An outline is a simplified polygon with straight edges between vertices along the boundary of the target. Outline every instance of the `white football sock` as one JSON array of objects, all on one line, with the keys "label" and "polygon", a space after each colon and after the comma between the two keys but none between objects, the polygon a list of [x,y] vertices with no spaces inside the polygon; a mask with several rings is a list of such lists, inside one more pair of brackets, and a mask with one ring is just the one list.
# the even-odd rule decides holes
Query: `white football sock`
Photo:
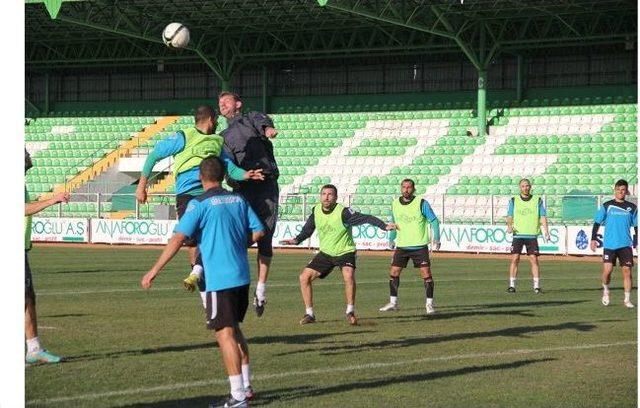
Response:
[{"label": "white football sock", "polygon": [[313,307],[307,307],[305,310],[305,312],[307,315],[314,316],[314,314]]},{"label": "white football sock", "polygon": [[609,293],[609,286],[610,285],[606,284],[601,285],[603,286],[603,293],[604,295],[608,295]]},{"label": "white football sock", "polygon": [[355,309],[354,310],[354,305],[350,304],[348,304],[346,308],[346,314],[353,313]]},{"label": "white football sock", "polygon": [[250,366],[249,364],[242,364],[242,372],[243,384],[245,388],[249,387],[251,385],[250,380],[251,375]]},{"label": "white football sock", "polygon": [[390,303],[395,304],[393,305],[397,304],[398,298],[397,296],[390,296]]},{"label": "white football sock", "polygon": [[265,300],[266,283],[264,282],[258,282],[256,288],[256,296],[260,302]]},{"label": "white football sock", "polygon": [[534,289],[536,289],[540,287],[540,281],[539,283],[540,279],[538,278],[533,278],[533,285]]},{"label": "white football sock", "polygon": [[244,389],[242,374],[230,376],[229,377],[231,392],[231,396],[238,401],[243,401],[246,397]]},{"label": "white football sock", "polygon": [[624,302],[630,302],[630,294],[632,293],[628,292],[624,292]]},{"label": "white football sock", "polygon": [[433,298],[427,298],[426,300],[426,304],[428,305],[432,305],[433,303]]},{"label": "white football sock", "polygon": [[42,348],[38,337],[34,337],[34,338],[26,340],[27,347],[28,353],[34,353],[40,351]]},{"label": "white football sock", "polygon": [[509,285],[510,287],[514,287],[515,289],[516,283],[516,278],[514,277],[510,277],[509,280]]},{"label": "white football sock", "polygon": [[201,265],[197,265],[197,264],[192,267],[192,270],[190,274],[191,275],[197,276],[199,280],[202,276],[203,272],[203,268]]}]

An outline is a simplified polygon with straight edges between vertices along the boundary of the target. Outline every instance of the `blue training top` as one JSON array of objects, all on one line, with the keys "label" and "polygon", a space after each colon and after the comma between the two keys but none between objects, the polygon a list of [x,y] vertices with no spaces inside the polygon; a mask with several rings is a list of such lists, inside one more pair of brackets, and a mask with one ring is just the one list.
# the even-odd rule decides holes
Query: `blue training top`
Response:
[{"label": "blue training top", "polygon": [[637,227],[637,209],[636,205],[627,201],[617,202],[613,199],[602,204],[596,214],[594,222],[605,226],[603,245],[604,248],[613,250],[625,247],[630,247],[634,244],[629,230],[633,227]]},{"label": "blue training top", "polygon": [[250,284],[250,272],[247,249],[251,233],[265,230],[256,214],[241,196],[220,188],[209,189],[208,191],[190,201],[183,216],[174,230],[196,240],[202,258],[206,285],[206,291],[218,291]]},{"label": "blue training top", "polygon": [[[181,130],[156,143],[154,148],[147,158],[142,172],[142,176],[149,177],[155,164],[162,159],[173,156],[181,152],[185,146],[185,137],[182,131]],[[199,179],[199,167],[197,166],[177,174],[175,182],[175,190],[176,194],[186,194],[197,195],[203,192],[201,182]],[[243,181],[244,170],[235,165],[231,159],[223,149],[220,154],[220,158],[223,162],[226,168],[230,178],[239,181]]]}]

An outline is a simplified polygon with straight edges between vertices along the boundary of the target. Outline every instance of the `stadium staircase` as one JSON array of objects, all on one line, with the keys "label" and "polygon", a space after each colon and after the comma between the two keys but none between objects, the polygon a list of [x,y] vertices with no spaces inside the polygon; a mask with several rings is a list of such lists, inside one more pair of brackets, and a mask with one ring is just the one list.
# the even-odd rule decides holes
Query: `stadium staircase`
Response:
[{"label": "stadium staircase", "polygon": [[[557,100],[525,101],[517,108],[494,108],[488,113],[491,120],[486,138],[476,136],[476,120],[472,109],[448,109],[378,112],[306,113],[285,113],[272,115],[279,132],[274,147],[281,173],[281,219],[300,220],[318,200],[319,187],[330,182],[339,188],[339,200],[362,211],[382,217],[387,215],[391,198],[398,195],[400,181],[408,176],[415,180],[419,193],[429,199],[436,213],[448,222],[489,222],[503,219],[509,196],[517,193],[517,183],[521,177],[531,177],[535,193],[546,195],[549,217],[553,222],[565,222],[563,195],[610,195],[616,178],[627,178],[633,185],[637,184],[636,122],[638,105],[621,101],[596,100]],[[193,122],[192,116],[182,116],[135,146],[131,151],[144,156],[160,139]],[[150,187],[149,193],[173,193],[173,176],[161,174]],[[32,145],[33,150],[47,151],[47,139]],[[150,204],[168,203],[167,198],[150,196]]]}]

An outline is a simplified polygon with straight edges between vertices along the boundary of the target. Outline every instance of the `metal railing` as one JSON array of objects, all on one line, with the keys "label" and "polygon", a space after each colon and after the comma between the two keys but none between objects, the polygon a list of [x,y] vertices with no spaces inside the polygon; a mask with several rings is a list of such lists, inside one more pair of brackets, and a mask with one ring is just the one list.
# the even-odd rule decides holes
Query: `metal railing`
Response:
[{"label": "metal railing", "polygon": [[[46,212],[47,216],[68,217],[77,217],[78,212],[83,217],[105,218],[117,211],[129,211],[132,217],[144,219],[155,219],[158,205],[168,214],[161,219],[175,219],[175,193],[157,193],[149,194],[146,204],[138,204],[134,193],[72,193],[70,204],[61,203]],[[487,196],[439,195],[425,197],[431,206],[441,223],[460,223],[465,222],[492,225],[505,223],[509,199],[513,196],[492,195]],[[596,211],[603,202],[612,199],[612,195],[543,195],[549,221],[558,224],[567,224],[591,222]],[[319,202],[317,194],[287,194],[279,197],[279,219],[283,221],[305,221],[310,214],[314,205]],[[398,196],[383,197],[383,204],[369,205],[360,203],[359,195],[353,194],[342,198],[340,202],[361,212],[369,213],[372,206],[379,208],[388,207],[390,213],[391,201]],[[582,200],[586,205],[583,209],[583,217],[569,219],[562,214],[565,204],[565,200],[573,199]],[[85,205],[93,210],[81,211],[70,211],[75,206]],[[378,210],[372,213],[386,221],[388,214],[381,214]],[[626,200],[637,203],[638,196],[627,196]]]}]

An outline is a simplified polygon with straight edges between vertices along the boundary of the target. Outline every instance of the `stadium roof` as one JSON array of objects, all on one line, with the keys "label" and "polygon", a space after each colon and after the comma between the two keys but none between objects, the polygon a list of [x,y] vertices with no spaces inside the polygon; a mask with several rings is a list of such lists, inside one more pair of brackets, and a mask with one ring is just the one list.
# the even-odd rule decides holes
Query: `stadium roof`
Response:
[{"label": "stadium roof", "polygon": [[[150,0],[27,0],[25,5],[26,31],[26,64],[28,69],[41,68],[46,69],[110,64],[123,65],[147,61],[204,61],[220,76],[227,77],[242,64],[278,60],[344,57],[361,57],[462,52],[480,70],[501,52],[526,53],[550,47],[588,46],[598,44],[635,44],[637,37],[637,2],[633,0],[465,0],[432,1],[416,0],[174,0],[161,2]],[[189,50],[171,51],[161,43],[161,30],[170,22],[181,22],[190,29],[192,39]],[[56,3],[61,6],[54,20],[50,14],[56,15]]]}]

